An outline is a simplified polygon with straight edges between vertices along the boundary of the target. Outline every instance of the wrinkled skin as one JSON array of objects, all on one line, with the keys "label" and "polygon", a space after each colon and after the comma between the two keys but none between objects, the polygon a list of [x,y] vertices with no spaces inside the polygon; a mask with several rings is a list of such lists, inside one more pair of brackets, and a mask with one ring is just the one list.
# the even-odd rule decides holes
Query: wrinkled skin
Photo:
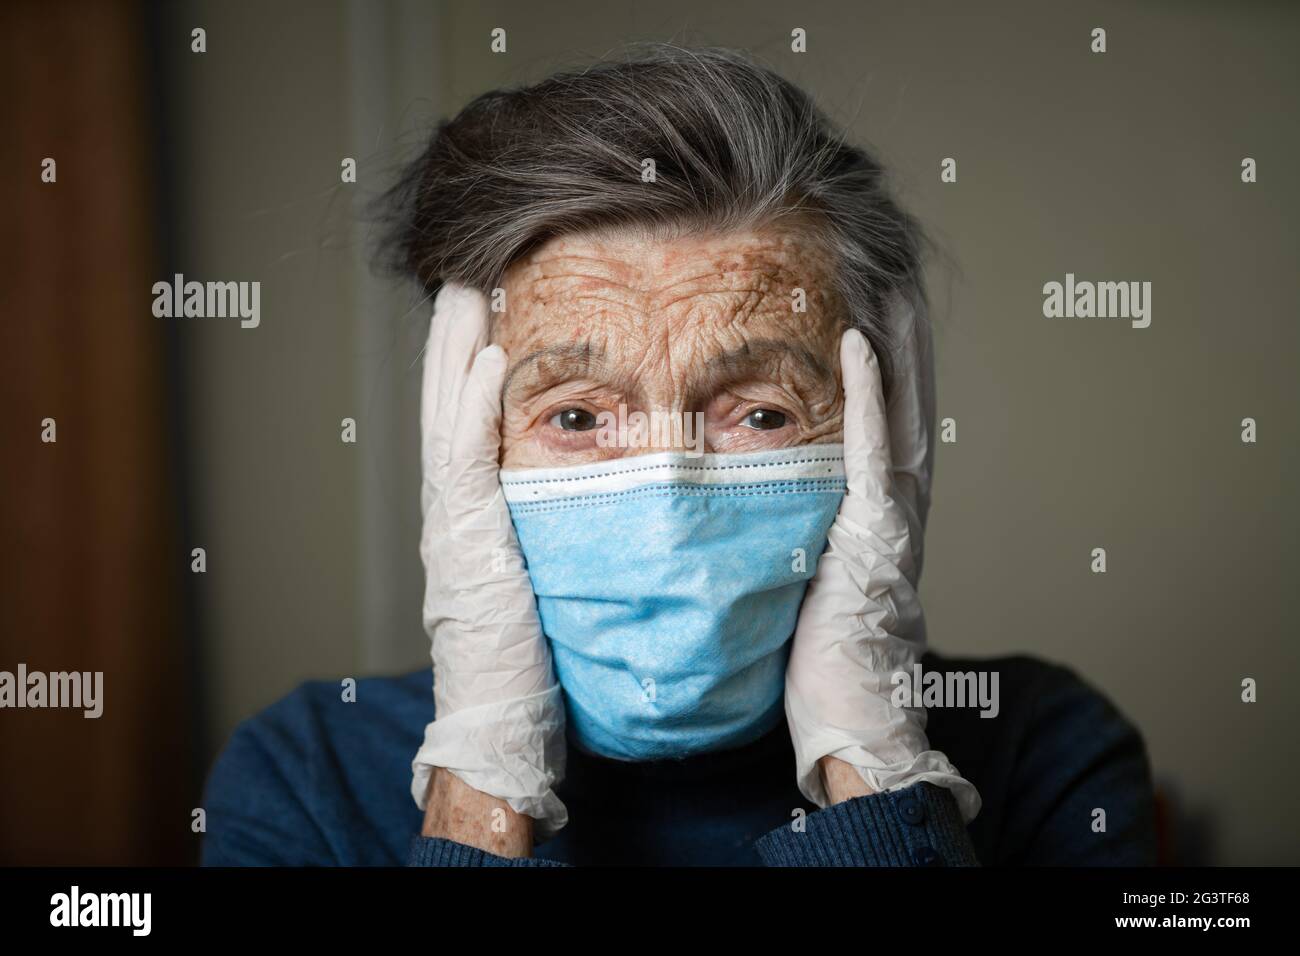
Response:
[{"label": "wrinkled skin", "polygon": [[[503,278],[505,309],[493,322],[491,340],[505,349],[510,363],[503,400],[502,467],[513,468],[571,465],[661,450],[666,446],[600,447],[595,418],[601,412],[633,412],[704,413],[704,452],[743,452],[842,440],[842,399],[838,356],[839,338],[845,326],[842,306],[832,292],[827,258],[795,226],[773,226],[759,230],[665,240],[618,230],[554,238],[511,266]],[[797,286],[806,292],[806,312],[794,311],[792,293]]]}]

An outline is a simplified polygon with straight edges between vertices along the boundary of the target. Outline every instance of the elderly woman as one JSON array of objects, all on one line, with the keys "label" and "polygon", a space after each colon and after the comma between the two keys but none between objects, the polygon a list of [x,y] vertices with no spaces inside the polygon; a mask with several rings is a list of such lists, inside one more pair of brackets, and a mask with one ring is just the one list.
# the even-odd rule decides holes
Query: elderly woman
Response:
[{"label": "elderly woman", "polygon": [[[401,268],[436,297],[424,365],[422,440],[426,628],[433,644],[433,699],[427,673],[362,683],[355,703],[340,705],[334,685],[308,685],[238,729],[209,782],[206,863],[483,865],[621,862],[914,865],[1146,863],[1154,857],[1150,777],[1140,736],[1105,700],[1066,671],[1025,658],[961,663],[928,654],[916,590],[931,477],[933,390],[918,228],[887,194],[880,166],[834,131],[801,91],[733,53],[656,49],[647,56],[481,97],[443,126],[388,199],[396,223],[388,244]],[[954,701],[943,693],[976,684],[994,699]]]}]

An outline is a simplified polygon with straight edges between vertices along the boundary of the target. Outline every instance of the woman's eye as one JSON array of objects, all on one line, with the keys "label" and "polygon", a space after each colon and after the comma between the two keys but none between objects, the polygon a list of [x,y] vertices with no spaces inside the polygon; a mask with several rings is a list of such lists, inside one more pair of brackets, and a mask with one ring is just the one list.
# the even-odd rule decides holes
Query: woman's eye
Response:
[{"label": "woman's eye", "polygon": [[593,414],[581,408],[570,408],[559,413],[551,419],[551,424],[563,430],[570,431],[583,431],[590,430],[596,426],[597,420]]},{"label": "woman's eye", "polygon": [[782,428],[786,423],[786,416],[781,412],[771,409],[761,408],[755,410],[745,417],[742,423],[747,427],[759,430],[772,430]]}]

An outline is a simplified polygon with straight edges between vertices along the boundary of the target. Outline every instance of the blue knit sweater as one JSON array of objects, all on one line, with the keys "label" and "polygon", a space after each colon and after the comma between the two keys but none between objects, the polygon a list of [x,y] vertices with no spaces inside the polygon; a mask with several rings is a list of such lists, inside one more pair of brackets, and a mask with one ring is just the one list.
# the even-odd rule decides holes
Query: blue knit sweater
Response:
[{"label": "blue knit sweater", "polygon": [[[784,723],[758,742],[735,750],[677,761],[631,764],[588,756],[570,747],[566,780],[557,790],[569,809],[571,823],[527,860],[509,860],[458,843],[418,836],[423,816],[410,798],[410,761],[433,714],[430,671],[358,682],[355,702],[343,702],[339,683],[311,682],[238,727],[212,770],[206,790],[207,830],[203,852],[204,865],[306,865],[525,866],[571,864],[892,866],[993,865],[1141,865],[1155,862],[1153,795],[1145,749],[1138,733],[1105,698],[1064,669],[1027,657],[962,661],[927,654],[925,671],[994,669],[1000,673],[1001,710],[994,719],[981,718],[977,709],[930,709],[927,731],[932,748],[942,750],[981,794],[984,808],[968,828],[947,790],[926,784],[852,800],[821,810],[807,804],[794,786],[794,757]],[[1104,810],[1105,831],[1098,830],[1096,809]]]}]

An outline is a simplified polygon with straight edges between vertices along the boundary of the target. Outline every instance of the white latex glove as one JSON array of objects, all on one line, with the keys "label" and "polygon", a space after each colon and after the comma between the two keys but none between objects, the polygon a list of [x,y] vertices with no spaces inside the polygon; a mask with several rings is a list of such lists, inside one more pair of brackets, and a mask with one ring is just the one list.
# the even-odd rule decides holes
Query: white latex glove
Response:
[{"label": "white latex glove", "polygon": [[567,823],[567,810],[554,792],[564,773],[564,709],[531,587],[498,480],[502,389],[507,357],[499,346],[488,346],[488,303],[482,293],[449,283],[438,292],[425,353],[421,410],[423,527],[420,552],[427,573],[423,620],[433,648],[435,716],[413,761],[412,796],[423,811],[432,768],[445,768],[473,788],[505,801],[514,811],[534,818],[537,842],[547,839]]},{"label": "white latex glove", "polygon": [[[890,432],[877,360],[865,336],[852,329],[841,338],[841,362],[845,397],[844,444],[847,490],[800,611],[786,677],[786,711],[796,757],[797,780],[802,794],[821,808],[829,803],[817,761],[830,754],[854,767],[875,792],[899,789],[924,780],[950,789],[968,823],[981,807],[978,792],[948,761],[944,754],[929,749],[924,708],[898,708],[893,705],[891,676],[902,669],[910,676],[925,647],[924,620],[915,587],[917,573],[911,541],[908,510],[895,499]],[[924,421],[900,423],[900,432],[927,441]]]}]

